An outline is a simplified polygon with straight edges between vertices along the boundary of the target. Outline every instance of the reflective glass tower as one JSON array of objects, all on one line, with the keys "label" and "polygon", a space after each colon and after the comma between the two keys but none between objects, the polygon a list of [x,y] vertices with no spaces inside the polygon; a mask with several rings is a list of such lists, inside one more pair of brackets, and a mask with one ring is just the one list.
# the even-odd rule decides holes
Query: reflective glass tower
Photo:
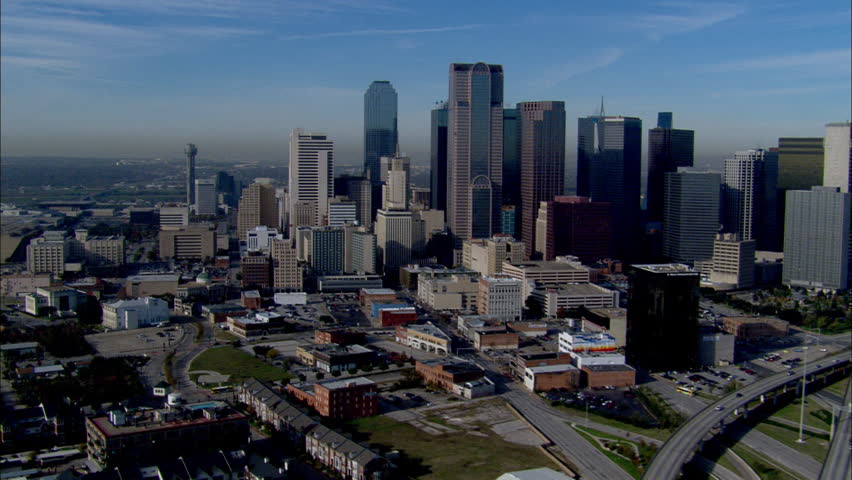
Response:
[{"label": "reflective glass tower", "polygon": [[431,141],[430,152],[431,174],[431,193],[432,199],[431,204],[433,209],[447,211],[447,143],[448,109],[446,102],[440,102],[431,112]]},{"label": "reflective glass tower", "polygon": [[672,112],[660,112],[657,128],[649,129],[647,192],[646,190],[648,221],[661,221],[663,217],[664,186],[666,173],[677,172],[678,167],[692,167],[694,160],[694,130],[672,129]]},{"label": "reflective glass tower", "polygon": [[455,64],[450,65],[449,73],[448,132],[448,209],[447,214],[448,226],[457,243],[472,238],[486,238],[499,229],[502,202],[503,166],[503,66],[482,63],[472,64]]},{"label": "reflective glass tower", "polygon": [[641,119],[634,117],[610,116],[593,116],[578,119],[578,195],[589,197],[596,202],[608,202],[612,204],[613,212],[613,233],[615,237],[615,253],[618,258],[630,261],[636,254],[636,248],[639,232],[640,198],[641,186],[641,150],[642,130]]},{"label": "reflective glass tower", "polygon": [[504,180],[503,191],[503,203],[510,205],[520,206],[521,198],[521,186],[520,182],[521,170],[520,116],[518,108],[505,108],[503,118],[503,176]]},{"label": "reflective glass tower", "polygon": [[397,93],[389,81],[373,81],[365,93],[364,98],[364,167],[371,180],[372,188],[372,216],[381,203],[380,159],[383,156],[393,156],[398,142],[397,117],[398,102]]}]

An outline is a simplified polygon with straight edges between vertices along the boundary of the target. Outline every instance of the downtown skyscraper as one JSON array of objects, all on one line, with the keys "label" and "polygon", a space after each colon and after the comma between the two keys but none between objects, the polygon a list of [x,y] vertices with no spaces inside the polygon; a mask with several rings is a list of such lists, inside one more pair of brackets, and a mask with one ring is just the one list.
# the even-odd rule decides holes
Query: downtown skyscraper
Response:
[{"label": "downtown skyscraper", "polygon": [[431,115],[430,155],[431,177],[430,181],[431,193],[431,209],[447,211],[447,152],[448,107],[446,102],[441,102],[432,109]]},{"label": "downtown skyscraper", "polygon": [[487,238],[500,229],[503,175],[503,68],[499,65],[489,65],[484,63],[468,64],[452,63],[449,69],[448,136],[447,213],[448,227],[457,244],[472,238]]},{"label": "downtown skyscraper", "polygon": [[613,232],[615,239],[615,253],[618,258],[629,261],[636,255],[636,245],[639,233],[640,196],[641,188],[641,153],[642,131],[641,119],[634,117],[612,116],[604,116],[602,107],[601,115],[582,118],[578,119],[578,157],[577,190],[578,195],[588,197],[595,202],[608,202],[612,204],[613,220]]},{"label": "downtown skyscraper", "polygon": [[364,95],[364,169],[371,181],[372,189],[371,210],[371,219],[381,202],[380,158],[384,156],[393,156],[398,142],[398,129],[397,124],[398,100],[397,93],[389,81],[373,81]]},{"label": "downtown skyscraper", "polygon": [[521,202],[520,216],[521,226],[521,239],[525,245],[527,258],[534,253],[536,241],[536,215],[541,201],[551,201],[557,196],[562,194],[564,189],[565,138],[565,114],[564,101],[539,101],[537,102],[522,102],[517,105],[520,119],[520,168]]},{"label": "downtown skyscraper", "polygon": [[758,240],[758,250],[768,250],[770,241],[777,238],[777,204],[778,154],[777,150],[756,149],[736,152],[734,158],[726,159],[724,165],[722,208],[722,221],[725,232],[739,234],[742,240]]},{"label": "downtown skyscraper", "polygon": [[194,189],[195,185],[195,162],[198,151],[196,145],[192,143],[187,143],[185,148],[186,162],[186,202],[188,206],[194,205],[195,201]]},{"label": "downtown skyscraper", "polygon": [[692,167],[694,160],[694,130],[672,129],[673,118],[671,112],[660,112],[657,127],[649,130],[648,161],[648,172],[646,196],[647,200],[647,220],[652,221],[661,221],[663,217],[663,211],[665,174],[671,172],[677,172],[678,167]]},{"label": "downtown skyscraper", "polygon": [[290,135],[289,192],[290,224],[294,226],[312,225],[317,226],[327,225],[327,220],[329,199],[334,196],[334,176],[333,143],[325,134],[306,132],[301,129],[294,129]]}]

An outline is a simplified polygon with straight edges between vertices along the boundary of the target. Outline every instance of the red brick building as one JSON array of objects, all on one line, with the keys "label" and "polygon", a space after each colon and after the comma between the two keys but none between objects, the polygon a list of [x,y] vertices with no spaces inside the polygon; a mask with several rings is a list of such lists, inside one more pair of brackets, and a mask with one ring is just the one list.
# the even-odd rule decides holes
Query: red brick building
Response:
[{"label": "red brick building", "polygon": [[393,303],[398,300],[396,292],[394,290],[386,288],[362,288],[359,293],[359,301],[361,305],[371,310],[373,303]]},{"label": "red brick building", "polygon": [[336,328],[332,329],[327,329],[315,330],[315,343],[320,344],[326,344],[333,343],[342,346],[357,344],[364,344],[366,336],[364,332],[359,332],[347,329]]},{"label": "red brick building", "polygon": [[262,308],[262,298],[260,294],[257,290],[251,290],[249,291],[245,291],[241,293],[241,305],[247,309],[252,310],[258,310]]},{"label": "red brick building", "polygon": [[265,255],[249,255],[242,258],[241,270],[242,278],[241,286],[245,287],[266,288],[271,287],[272,271],[272,266],[270,257]]},{"label": "red brick building", "polygon": [[384,309],[379,312],[379,319],[380,326],[385,327],[403,325],[417,321],[418,317],[415,309],[411,307],[403,307],[405,308],[391,309]]},{"label": "red brick building", "polygon": [[378,415],[378,400],[377,385],[370,380],[363,377],[357,377],[338,380],[331,380],[310,384],[289,384],[286,390],[297,399],[315,409],[321,416],[341,420],[347,420]]},{"label": "red brick building", "polygon": [[485,373],[483,369],[474,363],[455,358],[445,358],[425,361],[417,361],[415,368],[416,372],[423,377],[425,383],[430,383],[435,384],[448,391],[452,391],[455,384],[473,381],[484,377]]},{"label": "red brick building", "polygon": [[591,365],[582,367],[585,387],[592,388],[610,386],[620,387],[629,386],[634,386],[636,374],[635,369],[627,365]]}]

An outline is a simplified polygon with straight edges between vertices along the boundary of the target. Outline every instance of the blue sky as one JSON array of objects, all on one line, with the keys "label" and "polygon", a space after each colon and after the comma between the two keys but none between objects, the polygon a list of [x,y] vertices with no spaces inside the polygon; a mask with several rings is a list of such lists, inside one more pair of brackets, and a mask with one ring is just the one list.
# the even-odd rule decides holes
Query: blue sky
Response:
[{"label": "blue sky", "polygon": [[701,1],[647,2],[623,1],[580,2],[323,0],[319,1],[131,0],[4,0],[0,22],[2,57],[2,155],[139,156],[180,157],[184,142],[198,143],[201,157],[238,160],[286,161],[288,132],[296,126],[329,133],[336,141],[339,163],[361,163],[363,92],[373,79],[391,80],[399,94],[401,147],[419,162],[427,161],[429,109],[435,101],[446,98],[448,63],[484,61],[505,66],[505,104],[528,100],[565,100],[568,113],[568,158],[575,156],[576,118],[593,113],[605,95],[607,113],[642,117],[645,129],[654,126],[657,111],[674,111],[676,127],[695,129],[697,157],[718,160],[736,149],[775,145],[779,136],[822,136],[825,123],[850,119],[850,13],[848,0],[708,2]]}]

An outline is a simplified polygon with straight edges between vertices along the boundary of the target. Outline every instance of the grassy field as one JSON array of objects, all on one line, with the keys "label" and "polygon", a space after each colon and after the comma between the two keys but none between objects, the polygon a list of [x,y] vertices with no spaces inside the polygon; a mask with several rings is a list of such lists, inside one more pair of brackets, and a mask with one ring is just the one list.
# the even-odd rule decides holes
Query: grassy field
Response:
[{"label": "grassy field", "polygon": [[240,338],[227,331],[225,331],[220,328],[214,328],[215,336],[216,340],[223,342],[231,342],[235,341],[240,340]]},{"label": "grassy field", "polygon": [[[575,430],[585,439],[603,453],[611,460],[630,475],[638,480],[642,477],[642,472],[627,459],[605,448],[588,433],[586,432],[584,428],[576,428]],[[602,434],[601,437],[605,435],[611,439],[615,438],[602,432],[595,432]],[[621,442],[628,444],[632,444],[632,442],[628,442],[618,439]]]},{"label": "grassy field", "polygon": [[356,429],[370,438],[364,443],[378,444],[390,450],[399,449],[409,458],[414,460],[414,466],[407,469],[407,473],[414,478],[426,480],[492,480],[504,472],[542,467],[558,469],[538,448],[510,443],[488,429],[482,429],[479,436],[458,432],[436,435],[428,434],[406,423],[402,423],[383,416],[359,419],[353,422]]},{"label": "grassy field", "polygon": [[788,428],[766,423],[761,423],[754,428],[794,449],[812,457],[820,462],[823,461],[828,451],[829,441],[825,439],[810,434],[806,431],[804,432],[805,444],[800,444],[796,443],[798,436],[798,431],[793,427]]},{"label": "grassy field", "polygon": [[825,387],[825,390],[836,394],[841,396],[845,395],[846,389],[851,377],[847,377],[847,378],[840,381],[832,384]]},{"label": "grassy field", "polygon": [[241,350],[228,346],[223,346],[206,350],[192,361],[189,371],[204,370],[216,371],[221,374],[230,375],[230,381],[236,381],[252,377],[268,382],[293,378],[294,376],[287,371],[270,365]]},{"label": "grassy field", "polygon": [[[829,415],[823,418],[830,419],[830,413],[812,398],[807,395],[805,409],[805,425],[827,431],[830,427],[830,422],[826,422],[814,415],[821,410]],[[772,417],[777,417],[798,423],[800,421],[801,409],[801,400],[797,399],[774,413]]]},{"label": "grassy field", "polygon": [[792,476],[774,465],[775,464],[750,448],[743,445],[735,445],[732,449],[735,453],[741,457],[748,465],[752,467],[761,479],[770,480],[798,480],[797,477]]},{"label": "grassy field", "polygon": [[[666,429],[648,428],[644,428],[589,412],[588,417],[588,421],[617,428],[642,435],[659,440],[664,441],[671,437],[672,432]],[[563,405],[558,405],[556,409],[562,409],[571,414],[585,418],[586,413],[584,409],[571,407]]]}]

